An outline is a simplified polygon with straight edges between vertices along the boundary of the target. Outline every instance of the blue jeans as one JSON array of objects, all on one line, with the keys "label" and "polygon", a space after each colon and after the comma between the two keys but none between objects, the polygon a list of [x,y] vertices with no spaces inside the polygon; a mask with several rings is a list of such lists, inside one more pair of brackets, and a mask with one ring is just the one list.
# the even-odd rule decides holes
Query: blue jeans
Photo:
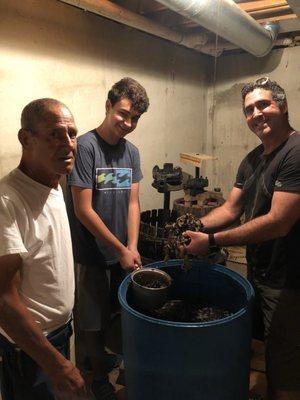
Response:
[{"label": "blue jeans", "polygon": [[[0,376],[2,400],[55,400],[52,383],[42,369],[37,365],[35,361],[19,348],[15,345],[9,342],[4,336],[0,335],[0,354],[2,357],[2,364],[0,364]],[[71,323],[68,324],[56,330],[47,336],[50,343],[62,354],[69,359],[69,341],[72,331]]]}]

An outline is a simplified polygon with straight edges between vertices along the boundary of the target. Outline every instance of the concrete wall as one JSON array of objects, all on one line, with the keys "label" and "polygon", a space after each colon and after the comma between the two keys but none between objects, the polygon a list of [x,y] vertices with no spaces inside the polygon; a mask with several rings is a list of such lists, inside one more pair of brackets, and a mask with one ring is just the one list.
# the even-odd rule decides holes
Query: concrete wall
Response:
[{"label": "concrete wall", "polygon": [[203,172],[208,175],[212,186],[220,186],[224,191],[226,195],[233,185],[237,169],[242,158],[259,143],[255,135],[248,129],[242,112],[240,91],[245,83],[253,81],[262,76],[268,76],[279,83],[285,90],[288,98],[290,122],[295,129],[300,129],[300,114],[298,110],[300,101],[300,46],[278,50],[274,50],[267,56],[263,58],[256,58],[247,54],[222,56],[217,60],[216,79],[214,83],[214,60],[211,60],[211,82],[208,97],[208,124],[203,144],[205,151],[218,157],[218,161],[211,161],[206,163]]},{"label": "concrete wall", "polygon": [[[209,58],[168,42],[137,31],[54,0],[1,0],[0,5],[1,22],[0,27],[0,52],[1,56],[0,71],[0,178],[18,164],[21,152],[17,137],[21,110],[31,100],[42,97],[54,97],[66,103],[73,112],[81,134],[97,125],[104,116],[104,104],[107,92],[114,82],[125,76],[132,76],[145,86],[149,94],[151,105],[148,113],[143,116],[136,130],[128,138],[140,148],[144,178],[141,187],[142,209],[157,208],[162,206],[164,198],[151,187],[152,177],[152,167],[157,163],[160,167],[165,162],[179,163],[179,151],[202,151],[202,138],[206,129],[206,117],[207,69]],[[180,193],[176,192],[172,197],[179,197]]]},{"label": "concrete wall", "polygon": [[[140,148],[144,178],[141,185],[141,197],[142,209],[157,208],[163,205],[163,195],[158,193],[151,187],[153,166],[157,164],[161,167],[165,161],[179,164],[179,152],[201,152],[217,156],[218,160],[204,162],[201,172],[209,177],[211,187],[221,186],[226,195],[232,186],[238,165],[243,156],[258,143],[256,137],[248,130],[241,109],[240,90],[244,83],[265,75],[277,80],[286,90],[288,95],[291,121],[295,128],[300,126],[300,114],[296,112],[300,97],[299,81],[300,57],[300,47],[272,51],[268,56],[261,59],[245,54],[227,55],[214,59],[86,12],[55,0],[1,0],[0,5],[0,52],[1,56],[0,71],[0,177],[18,164],[21,151],[17,138],[21,110],[30,100],[41,97],[53,97],[64,101],[73,112],[81,134],[94,127],[104,118],[104,104],[107,92],[114,82],[124,76],[133,76],[147,88],[151,104],[149,111],[142,117],[136,130],[128,138]],[[172,192],[172,200],[181,196],[182,192]],[[181,165],[189,173],[195,172],[192,167]]]}]

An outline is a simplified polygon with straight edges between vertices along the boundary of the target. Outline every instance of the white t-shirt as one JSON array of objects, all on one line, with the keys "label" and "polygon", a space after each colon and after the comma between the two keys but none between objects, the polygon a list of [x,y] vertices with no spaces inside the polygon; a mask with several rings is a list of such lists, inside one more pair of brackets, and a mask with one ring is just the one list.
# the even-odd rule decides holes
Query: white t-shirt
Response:
[{"label": "white t-shirt", "polygon": [[[74,300],[74,275],[72,249],[69,225],[62,191],[60,186],[56,189],[52,189],[33,180],[18,169],[15,169],[0,181],[0,256],[19,253],[22,259],[20,296],[45,335],[67,323],[71,317]],[[1,328],[0,332],[8,337]]]}]

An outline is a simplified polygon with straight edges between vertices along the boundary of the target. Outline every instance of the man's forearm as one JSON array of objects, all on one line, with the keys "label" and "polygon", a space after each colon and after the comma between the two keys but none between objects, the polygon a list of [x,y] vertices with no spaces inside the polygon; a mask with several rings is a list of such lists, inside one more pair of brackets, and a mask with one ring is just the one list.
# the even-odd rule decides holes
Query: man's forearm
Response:
[{"label": "man's forearm", "polygon": [[235,228],[215,233],[215,239],[218,245],[220,246],[243,245],[262,242],[276,238],[282,236],[284,236],[286,232],[282,228],[282,224],[274,218],[269,214],[256,218],[242,225]]},{"label": "man's forearm", "polygon": [[221,229],[228,227],[237,221],[242,214],[244,210],[243,194],[242,190],[234,187],[230,192],[226,201],[222,206],[218,207],[213,210],[208,214],[201,219],[207,232],[215,232]]},{"label": "man's forearm", "polygon": [[106,226],[98,215],[91,208],[90,210],[85,210],[80,214],[76,214],[78,218],[85,227],[98,239],[114,249],[118,255],[118,259],[122,268],[127,270],[134,269],[136,264],[135,260],[135,256],[132,252],[132,250],[128,248],[122,243],[118,239]]},{"label": "man's forearm", "polygon": [[[84,189],[76,187],[72,187],[72,192],[75,215],[79,220],[93,236],[115,250],[118,255],[118,259],[122,268],[128,270],[133,269],[137,266],[136,258],[136,254],[125,245],[110,231],[101,218],[94,210],[92,206],[92,189]],[[133,203],[136,201],[131,201],[129,202]],[[132,214],[136,215],[136,211]],[[135,237],[133,233],[131,237]],[[136,191],[133,193],[137,193],[137,189]],[[131,200],[132,200],[132,193],[131,195]],[[136,227],[134,227],[135,231]]]},{"label": "man's forearm", "polygon": [[227,227],[231,225],[238,220],[239,216],[239,212],[235,214],[226,207],[226,204],[223,205],[212,210],[210,213],[203,217],[201,217],[201,222],[203,223],[204,227],[207,232],[214,232]]},{"label": "man's forearm", "polygon": [[0,324],[2,328],[11,339],[42,367],[41,368],[50,375],[56,372],[60,364],[63,367],[64,362],[67,361],[51,344],[46,338],[41,330],[32,317],[30,313],[21,300],[18,293],[14,292],[1,295]]},{"label": "man's forearm", "polygon": [[128,248],[137,249],[138,239],[139,235],[140,219],[140,209],[139,202],[135,202],[135,203],[129,205],[128,218],[128,240],[127,242]]},{"label": "man's forearm", "polygon": [[122,253],[125,247],[117,238],[107,227],[102,220],[98,215],[93,209],[85,209],[80,212],[76,212],[76,216],[80,221],[88,230],[92,235],[102,242],[115,249],[118,253]]},{"label": "man's forearm", "polygon": [[73,399],[77,398],[86,399],[86,391],[84,381],[81,376],[78,369],[55,348],[46,338],[19,297],[18,293],[2,293],[0,299],[0,325],[3,329],[14,341],[18,346],[34,360],[48,376],[52,382],[54,389],[57,394],[58,398],[64,398]]},{"label": "man's forearm", "polygon": [[[300,196],[294,193],[276,192],[273,196],[271,208],[267,214],[256,218],[238,227],[218,232],[214,234],[216,245],[223,246],[242,245],[259,243],[277,238],[286,236],[300,218]],[[202,232],[191,232],[187,232],[191,239],[191,243],[187,247],[187,251],[192,254],[206,254],[209,248],[209,235]]]}]

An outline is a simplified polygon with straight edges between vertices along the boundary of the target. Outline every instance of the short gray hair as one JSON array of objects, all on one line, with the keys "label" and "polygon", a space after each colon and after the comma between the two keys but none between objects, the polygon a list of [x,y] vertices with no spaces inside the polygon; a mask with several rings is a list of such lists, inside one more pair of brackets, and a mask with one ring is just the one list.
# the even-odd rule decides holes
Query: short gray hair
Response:
[{"label": "short gray hair", "polygon": [[51,98],[42,98],[40,99],[34,100],[25,106],[21,114],[21,128],[30,131],[34,133],[36,125],[45,115],[53,107],[61,106],[69,109],[63,103],[55,99]]}]

